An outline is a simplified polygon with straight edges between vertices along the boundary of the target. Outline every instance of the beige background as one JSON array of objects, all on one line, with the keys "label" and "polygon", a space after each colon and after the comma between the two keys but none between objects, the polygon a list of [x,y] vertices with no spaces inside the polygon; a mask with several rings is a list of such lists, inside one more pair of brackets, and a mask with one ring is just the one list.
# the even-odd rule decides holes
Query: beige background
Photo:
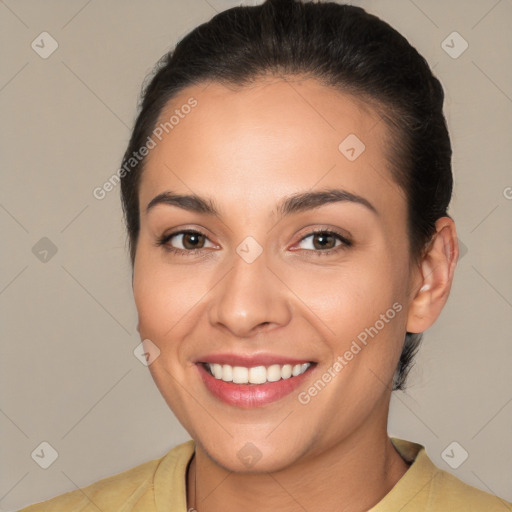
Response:
[{"label": "beige background", "polygon": [[[218,11],[240,2],[223,0],[48,1],[0,0],[0,81],[2,180],[0,191],[0,218],[3,252],[0,277],[2,342],[0,411],[1,452],[0,511],[7,511],[72,490],[159,456],[188,437],[165,404],[144,365],[132,353],[137,345],[136,314],[131,295],[131,273],[124,240],[118,187],[100,202],[91,193],[116,171],[129,136],[142,81],[158,58],[182,36]],[[406,391],[393,394],[389,434],[423,443],[434,462],[472,485],[512,500],[512,271],[512,177],[511,173],[512,81],[512,0],[371,0],[353,2],[378,15],[402,32],[433,66],[446,90],[446,113],[453,140],[455,191],[451,210],[464,248],[448,305],[436,325],[428,331]],[[33,40],[45,30],[58,42],[58,49],[45,60],[30,47]],[[30,455],[45,440],[58,452],[58,458],[46,471]],[[455,60],[440,45],[455,30],[470,44],[467,50]],[[470,455],[456,470],[447,465],[441,454],[454,440]],[[51,240],[58,252],[41,262],[32,249],[43,236]],[[45,240],[35,248],[48,248]]]}]

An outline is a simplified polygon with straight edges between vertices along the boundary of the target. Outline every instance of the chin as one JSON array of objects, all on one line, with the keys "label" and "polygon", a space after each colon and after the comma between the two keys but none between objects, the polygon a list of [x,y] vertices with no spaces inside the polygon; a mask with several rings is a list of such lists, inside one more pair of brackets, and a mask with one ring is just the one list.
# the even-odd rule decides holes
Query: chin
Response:
[{"label": "chin", "polygon": [[278,454],[276,449],[266,449],[262,450],[255,444],[248,441],[242,445],[232,454],[220,453],[218,449],[207,452],[209,457],[218,465],[231,472],[253,474],[275,472],[285,469],[295,462],[295,454],[284,452],[281,447]]},{"label": "chin", "polygon": [[206,440],[196,439],[196,443],[214,463],[228,471],[239,473],[260,473],[277,472],[285,469],[295,463],[300,454],[297,450],[297,443],[286,445],[279,441],[272,442],[265,438],[261,439],[256,435],[252,441],[249,436],[231,438],[224,444],[218,442],[218,439]]}]

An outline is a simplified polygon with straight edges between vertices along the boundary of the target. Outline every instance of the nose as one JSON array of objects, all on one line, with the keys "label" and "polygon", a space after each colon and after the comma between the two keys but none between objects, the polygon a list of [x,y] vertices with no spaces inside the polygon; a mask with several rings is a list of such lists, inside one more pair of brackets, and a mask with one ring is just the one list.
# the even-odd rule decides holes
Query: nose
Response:
[{"label": "nose", "polygon": [[290,293],[286,286],[268,266],[266,253],[264,252],[250,264],[236,253],[232,260],[232,268],[212,291],[209,318],[212,326],[228,330],[231,335],[240,338],[250,337],[259,332],[271,330],[278,326],[283,327],[291,320],[291,310],[289,302]]}]

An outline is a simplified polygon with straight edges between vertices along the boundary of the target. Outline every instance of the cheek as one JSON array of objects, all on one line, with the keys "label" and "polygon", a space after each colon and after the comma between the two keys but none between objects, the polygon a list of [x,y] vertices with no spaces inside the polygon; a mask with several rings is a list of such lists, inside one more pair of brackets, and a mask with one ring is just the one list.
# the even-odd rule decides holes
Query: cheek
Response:
[{"label": "cheek", "polygon": [[191,328],[191,324],[197,309],[201,307],[201,298],[207,294],[209,281],[204,273],[187,266],[171,266],[165,262],[165,256],[154,250],[141,247],[134,269],[133,293],[138,315],[139,329],[141,337],[149,338],[163,349],[167,350],[176,345],[173,340],[181,339]]},{"label": "cheek", "polygon": [[361,260],[357,262],[353,259],[349,262],[329,268],[310,267],[307,273],[307,279],[305,272],[289,269],[285,280],[296,295],[305,306],[305,310],[314,314],[309,317],[318,319],[323,327],[322,331],[332,337],[338,337],[341,341],[349,335],[355,335],[360,330],[375,322],[395,301],[399,300],[398,289],[394,282],[394,278],[390,270],[389,261],[366,258],[366,262]]},{"label": "cheek", "polygon": [[178,316],[176,309],[180,303],[180,295],[179,290],[181,286],[179,275],[173,276],[173,280],[165,273],[162,266],[144,247],[140,245],[134,269],[133,293],[138,315],[140,337],[152,339],[158,346],[162,344],[163,339],[172,328],[173,324]]},{"label": "cheek", "polygon": [[340,399],[337,390],[341,387],[346,390],[366,389],[370,395],[372,391],[382,391],[384,383],[389,381],[394,373],[401,349],[406,322],[402,275],[393,271],[393,257],[387,257],[379,250],[379,256],[357,259],[351,259],[350,263],[340,265],[335,268],[310,270],[306,280],[303,273],[289,271],[287,282],[302,304],[302,316],[308,319],[315,331],[321,334],[324,347],[329,354],[325,361],[327,366],[340,358],[343,369],[336,370],[336,382],[324,396],[332,394],[331,399],[335,402]]}]

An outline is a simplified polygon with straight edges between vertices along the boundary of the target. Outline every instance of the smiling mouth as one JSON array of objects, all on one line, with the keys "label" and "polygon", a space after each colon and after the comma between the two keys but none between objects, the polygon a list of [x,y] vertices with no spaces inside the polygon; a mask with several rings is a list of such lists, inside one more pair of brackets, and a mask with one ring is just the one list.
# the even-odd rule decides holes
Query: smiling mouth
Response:
[{"label": "smiling mouth", "polygon": [[253,367],[233,366],[228,364],[208,363],[204,362],[200,363],[207,372],[216,379],[221,381],[247,385],[254,384],[265,384],[293,378],[302,375],[316,363],[311,362],[296,364],[286,364],[282,365],[278,364],[274,364],[269,366],[257,366]]}]

